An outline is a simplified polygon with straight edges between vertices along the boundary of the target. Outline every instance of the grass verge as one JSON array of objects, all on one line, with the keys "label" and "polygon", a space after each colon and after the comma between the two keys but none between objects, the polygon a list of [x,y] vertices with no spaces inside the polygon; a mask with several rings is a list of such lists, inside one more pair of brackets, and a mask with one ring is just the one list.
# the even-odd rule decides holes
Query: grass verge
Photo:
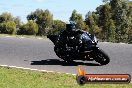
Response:
[{"label": "grass verge", "polygon": [[7,36],[20,38],[22,37],[29,38],[42,38],[43,39],[48,37],[44,36],[40,36],[30,35],[14,35],[4,34],[0,34],[0,37],[4,37]]},{"label": "grass verge", "polygon": [[0,67],[0,88],[132,88],[132,84],[131,83],[129,84],[87,84],[83,86],[81,86],[77,84],[75,78],[76,80],[76,76],[65,74],[59,73],[61,74],[57,73],[53,73],[41,72],[26,70],[13,68],[4,67]]}]

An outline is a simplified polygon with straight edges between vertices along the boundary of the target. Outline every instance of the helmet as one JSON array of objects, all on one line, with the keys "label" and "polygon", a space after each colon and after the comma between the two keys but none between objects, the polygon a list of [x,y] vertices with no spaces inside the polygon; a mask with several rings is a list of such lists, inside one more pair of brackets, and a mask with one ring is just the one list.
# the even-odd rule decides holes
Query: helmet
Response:
[{"label": "helmet", "polygon": [[76,29],[74,24],[66,24],[66,30],[70,32],[71,31],[75,31]]}]

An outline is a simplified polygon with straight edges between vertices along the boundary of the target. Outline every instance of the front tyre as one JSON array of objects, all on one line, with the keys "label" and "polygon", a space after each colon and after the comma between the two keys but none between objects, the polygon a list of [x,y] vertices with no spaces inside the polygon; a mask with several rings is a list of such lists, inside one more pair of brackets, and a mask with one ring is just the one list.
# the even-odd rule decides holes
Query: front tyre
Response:
[{"label": "front tyre", "polygon": [[101,65],[105,65],[109,63],[110,61],[110,59],[106,53],[102,50],[98,49],[96,53],[96,56],[95,61],[101,64]]}]

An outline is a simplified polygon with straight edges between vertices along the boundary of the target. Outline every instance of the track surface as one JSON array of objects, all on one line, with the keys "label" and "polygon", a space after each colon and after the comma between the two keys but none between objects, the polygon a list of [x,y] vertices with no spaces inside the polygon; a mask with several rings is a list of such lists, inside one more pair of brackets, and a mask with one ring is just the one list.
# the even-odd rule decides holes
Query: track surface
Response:
[{"label": "track surface", "polygon": [[101,74],[102,73],[110,73],[117,74],[119,73],[124,74],[128,74],[132,75],[132,44],[126,44],[108,43],[99,43],[98,46],[104,50],[110,57],[111,61],[108,65],[100,66],[99,65],[99,64],[93,61],[77,61],[73,64],[67,64],[62,60],[57,57],[53,50],[54,45],[53,44],[50,40],[46,39],[41,39],[25,38],[7,37],[0,37],[0,65],[4,65],[15,66],[23,67],[35,69],[52,71],[61,72],[71,73],[76,74],[78,65],[82,65],[84,69],[85,69],[87,73]]}]

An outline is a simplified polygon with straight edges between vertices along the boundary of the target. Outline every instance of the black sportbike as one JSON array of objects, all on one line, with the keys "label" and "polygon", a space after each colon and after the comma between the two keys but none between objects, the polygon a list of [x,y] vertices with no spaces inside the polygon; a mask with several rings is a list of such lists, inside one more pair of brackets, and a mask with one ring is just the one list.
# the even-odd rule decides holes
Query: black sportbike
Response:
[{"label": "black sportbike", "polygon": [[53,42],[55,46],[54,45],[54,50],[57,56],[67,62],[72,62],[74,60],[92,61],[94,60],[102,65],[106,65],[107,64],[111,61],[110,60],[107,54],[102,50],[98,47],[97,46],[98,41],[97,40],[95,36],[88,33],[88,32],[77,29],[71,24],[67,24],[66,26],[66,30],[61,31],[58,35],[48,35],[47,38],[48,38]]}]

